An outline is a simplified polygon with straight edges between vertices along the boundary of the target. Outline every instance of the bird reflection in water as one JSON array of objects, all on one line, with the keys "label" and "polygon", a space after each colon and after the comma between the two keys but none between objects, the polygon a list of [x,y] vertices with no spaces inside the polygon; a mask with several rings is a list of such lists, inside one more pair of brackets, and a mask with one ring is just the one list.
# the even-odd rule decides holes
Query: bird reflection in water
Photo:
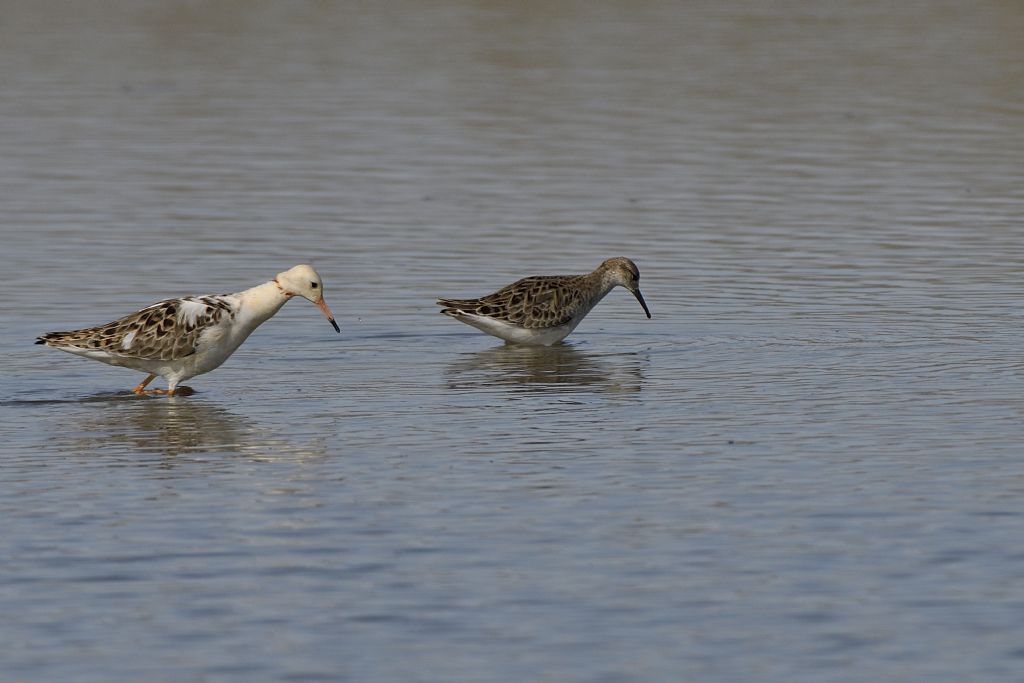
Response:
[{"label": "bird reflection in water", "polygon": [[449,366],[446,374],[449,388],[458,389],[490,388],[502,386],[528,391],[547,392],[571,391],[585,388],[614,393],[635,393],[641,391],[643,378],[642,369],[646,357],[637,353],[620,353],[598,354],[581,350],[569,344],[560,344],[544,347],[507,344],[471,354],[464,354]]},{"label": "bird reflection in water", "polygon": [[207,459],[211,454],[230,455],[243,455],[249,459],[268,460],[287,454],[288,458],[323,455],[323,449],[315,444],[300,447],[274,437],[269,430],[215,404],[196,400],[152,399],[124,401],[122,396],[95,396],[85,401],[104,404],[100,412],[90,411],[82,420],[69,444],[70,448],[81,454],[108,454],[120,452],[129,455],[159,455],[167,467],[190,457]]}]

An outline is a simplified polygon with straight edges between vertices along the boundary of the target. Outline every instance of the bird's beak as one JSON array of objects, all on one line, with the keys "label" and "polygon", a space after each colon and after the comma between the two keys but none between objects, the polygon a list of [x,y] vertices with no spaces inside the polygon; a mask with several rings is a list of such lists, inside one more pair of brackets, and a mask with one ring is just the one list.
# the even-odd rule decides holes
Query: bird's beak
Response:
[{"label": "bird's beak", "polygon": [[643,308],[645,312],[648,319],[652,317],[647,305],[638,287],[631,291],[639,302]]},{"label": "bird's beak", "polygon": [[340,328],[336,322],[332,313],[322,297],[316,305],[328,320],[337,332],[340,333]]}]

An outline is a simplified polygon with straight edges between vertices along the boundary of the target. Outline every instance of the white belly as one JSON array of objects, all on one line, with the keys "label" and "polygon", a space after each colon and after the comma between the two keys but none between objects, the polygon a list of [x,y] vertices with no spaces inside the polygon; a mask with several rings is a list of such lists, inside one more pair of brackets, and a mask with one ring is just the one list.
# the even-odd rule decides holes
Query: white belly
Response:
[{"label": "white belly", "polygon": [[461,313],[458,319],[487,333],[512,343],[547,346],[554,344],[562,340],[575,329],[582,317],[559,327],[529,329],[514,325],[487,317],[466,313]]}]

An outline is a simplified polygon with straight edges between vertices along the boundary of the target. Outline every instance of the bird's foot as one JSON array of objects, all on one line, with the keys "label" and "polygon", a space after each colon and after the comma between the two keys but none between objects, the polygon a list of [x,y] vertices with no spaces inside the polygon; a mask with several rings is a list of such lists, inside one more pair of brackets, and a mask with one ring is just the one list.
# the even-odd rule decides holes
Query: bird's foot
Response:
[{"label": "bird's foot", "polygon": [[150,382],[154,380],[157,376],[156,374],[149,374],[148,377],[132,389],[132,392],[137,395],[143,395],[152,392],[148,392],[144,389]]},{"label": "bird's foot", "polygon": [[185,397],[190,396],[196,393],[194,389],[188,386],[179,386],[173,390],[159,389],[146,390],[139,392],[134,392],[149,395],[166,395],[169,397]]}]

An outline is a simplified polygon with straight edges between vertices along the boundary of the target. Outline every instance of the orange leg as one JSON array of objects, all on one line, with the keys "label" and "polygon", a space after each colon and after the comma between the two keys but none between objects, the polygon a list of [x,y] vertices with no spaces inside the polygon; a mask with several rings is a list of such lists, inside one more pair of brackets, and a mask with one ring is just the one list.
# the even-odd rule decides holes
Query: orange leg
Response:
[{"label": "orange leg", "polygon": [[155,374],[150,374],[149,376],[132,389],[132,392],[137,395],[146,393],[144,388],[158,376]]}]

